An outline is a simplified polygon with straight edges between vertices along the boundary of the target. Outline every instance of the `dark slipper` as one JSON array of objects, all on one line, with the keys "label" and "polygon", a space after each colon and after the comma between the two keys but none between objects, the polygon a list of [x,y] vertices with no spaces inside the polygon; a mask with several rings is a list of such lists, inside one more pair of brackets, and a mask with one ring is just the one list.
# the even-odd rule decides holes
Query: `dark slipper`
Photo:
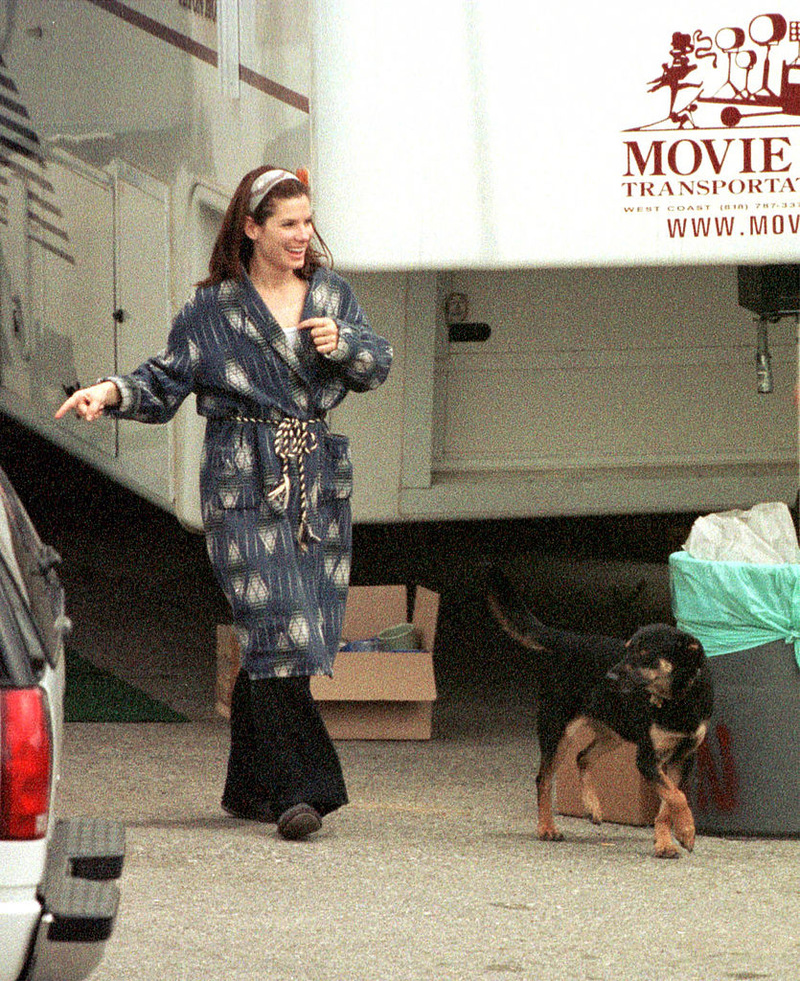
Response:
[{"label": "dark slipper", "polygon": [[318,831],[322,823],[322,819],[319,813],[311,806],[304,803],[300,803],[286,810],[278,820],[278,830],[280,835],[287,840],[301,840]]}]

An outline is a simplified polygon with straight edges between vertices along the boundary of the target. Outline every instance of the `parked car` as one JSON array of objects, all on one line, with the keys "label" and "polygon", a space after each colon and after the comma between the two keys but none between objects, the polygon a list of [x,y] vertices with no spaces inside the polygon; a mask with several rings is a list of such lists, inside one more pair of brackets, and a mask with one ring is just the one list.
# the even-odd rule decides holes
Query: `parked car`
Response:
[{"label": "parked car", "polygon": [[124,862],[124,829],[116,822],[94,818],[58,819],[53,812],[63,744],[65,668],[64,642],[70,626],[64,610],[64,594],[56,571],[60,558],[53,548],[43,544],[5,473],[0,468],[0,981],[79,981],[97,967],[117,916],[119,893],[117,882]]}]

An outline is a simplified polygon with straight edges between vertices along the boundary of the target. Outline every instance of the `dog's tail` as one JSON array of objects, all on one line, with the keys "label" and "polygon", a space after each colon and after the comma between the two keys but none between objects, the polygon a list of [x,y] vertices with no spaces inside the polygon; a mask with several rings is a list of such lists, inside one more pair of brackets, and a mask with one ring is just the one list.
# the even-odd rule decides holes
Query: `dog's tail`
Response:
[{"label": "dog's tail", "polygon": [[505,574],[496,567],[487,571],[487,603],[492,614],[507,634],[524,647],[561,659],[565,657],[571,661],[586,657],[587,650],[591,651],[590,661],[598,670],[601,666],[604,671],[625,656],[626,646],[623,639],[599,634],[577,633],[549,626],[538,619],[524,599]]},{"label": "dog's tail", "polygon": [[557,634],[538,619],[503,571],[495,567],[487,572],[487,602],[490,610],[504,631],[520,644],[530,649],[542,651],[551,650],[558,645]]}]

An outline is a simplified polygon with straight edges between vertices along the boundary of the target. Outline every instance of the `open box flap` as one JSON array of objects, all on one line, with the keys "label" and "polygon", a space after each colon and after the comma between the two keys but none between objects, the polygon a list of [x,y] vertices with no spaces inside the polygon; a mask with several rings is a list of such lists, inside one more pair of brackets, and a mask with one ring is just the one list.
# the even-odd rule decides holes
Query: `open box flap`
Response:
[{"label": "open box flap", "polygon": [[440,602],[439,594],[420,586],[416,590],[415,594],[413,622],[419,637],[422,649],[432,653],[434,649],[436,629]]},{"label": "open box flap", "polygon": [[376,586],[350,586],[347,598],[342,633],[343,640],[350,641],[366,639],[377,636],[379,632],[392,625],[407,622],[407,593],[405,585],[378,585]]}]

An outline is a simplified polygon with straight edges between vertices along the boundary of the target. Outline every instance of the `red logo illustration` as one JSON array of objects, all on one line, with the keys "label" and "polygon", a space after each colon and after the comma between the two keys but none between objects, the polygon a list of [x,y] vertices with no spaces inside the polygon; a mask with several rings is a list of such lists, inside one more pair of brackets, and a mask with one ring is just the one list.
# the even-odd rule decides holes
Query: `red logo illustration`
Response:
[{"label": "red logo illustration", "polygon": [[722,27],[712,37],[699,29],[692,33],[674,32],[669,49],[670,60],[662,63],[661,74],[647,82],[648,92],[668,101],[666,115],[648,124],[632,127],[627,131],[731,128],[741,123],[746,126],[800,126],[800,21],[788,21],[783,15],[773,13],[756,15],[745,28],[740,26]]}]

